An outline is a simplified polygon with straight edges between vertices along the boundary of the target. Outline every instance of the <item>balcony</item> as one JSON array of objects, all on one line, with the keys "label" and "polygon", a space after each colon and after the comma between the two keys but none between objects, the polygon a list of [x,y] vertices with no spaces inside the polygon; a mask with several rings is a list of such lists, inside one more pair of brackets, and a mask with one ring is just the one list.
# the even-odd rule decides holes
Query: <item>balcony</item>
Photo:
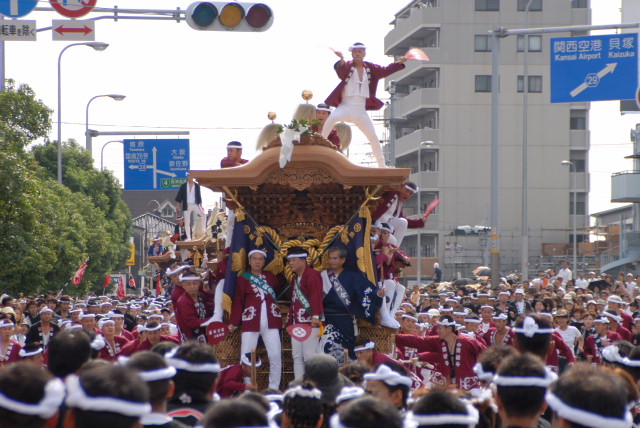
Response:
[{"label": "balcony", "polygon": [[[437,145],[441,140],[441,132],[439,129],[427,128],[421,128],[396,140],[396,152],[398,156],[411,152],[416,151],[420,143],[424,141],[432,141]],[[417,153],[415,155],[417,158]]]},{"label": "balcony", "polygon": [[588,150],[590,146],[589,141],[590,141],[589,136],[590,136],[589,131],[585,130],[570,130],[570,148],[580,150]]},{"label": "balcony", "polygon": [[585,172],[578,172],[576,173],[570,173],[570,188],[573,192],[574,187],[577,192],[589,192],[590,186],[590,175]]},{"label": "balcony", "polygon": [[440,90],[437,88],[420,88],[414,90],[406,96],[396,102],[396,111],[399,116],[413,115],[414,112],[419,111],[422,107],[431,106],[439,104],[439,100]]},{"label": "balcony", "polygon": [[419,174],[411,174],[411,180],[415,183],[422,189],[437,189],[440,187],[439,180],[439,171],[423,171]]},{"label": "balcony", "polygon": [[426,87],[434,88],[439,87],[439,67],[434,67],[432,64],[421,61],[407,61],[405,69],[404,69],[388,77],[385,84],[388,88],[388,80],[395,80],[397,86],[404,85],[420,84]]},{"label": "balcony", "polygon": [[640,171],[625,171],[613,174],[611,182],[612,186],[611,191],[611,202],[633,202],[635,203],[640,202]]},{"label": "balcony", "polygon": [[442,8],[436,7],[426,7],[424,8],[411,8],[407,17],[398,17],[395,21],[395,27],[385,37],[385,54],[397,56],[402,55],[410,48],[415,47],[431,47],[434,36],[434,31],[439,33],[439,29],[437,25],[426,23],[437,23],[442,22]]}]

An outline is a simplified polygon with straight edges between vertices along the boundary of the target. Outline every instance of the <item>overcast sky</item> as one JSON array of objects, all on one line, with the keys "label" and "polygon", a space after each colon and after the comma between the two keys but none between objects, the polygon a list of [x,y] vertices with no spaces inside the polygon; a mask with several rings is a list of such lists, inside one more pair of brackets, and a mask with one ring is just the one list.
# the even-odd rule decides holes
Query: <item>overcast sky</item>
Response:
[{"label": "overcast sky", "polygon": [[[363,1],[359,0],[265,0],[274,10],[275,21],[271,29],[262,33],[208,32],[192,30],[185,22],[104,19],[96,22],[96,40],[111,44],[106,51],[100,52],[81,46],[70,48],[62,56],[62,137],[84,142],[85,111],[88,100],[95,95],[114,93],[127,95],[120,103],[107,98],[94,99],[90,109],[90,128],[105,131],[190,130],[192,170],[217,168],[229,140],[241,140],[245,146],[245,157],[252,158],[255,153],[255,140],[262,126],[268,123],[267,112],[276,111],[279,122],[288,122],[297,104],[302,102],[300,91],[307,89],[314,92],[313,103],[320,103],[338,82],[331,67],[336,58],[329,48],[345,51],[352,42],[361,41],[368,45],[367,60],[383,64],[390,61],[383,53],[384,39],[395,13],[407,4],[408,0]],[[628,132],[640,118],[635,115],[620,116],[617,102],[592,102],[590,121],[591,133],[590,169],[591,173],[590,213],[619,206],[610,202],[610,177],[613,172],[633,169],[631,161],[622,158],[633,151]],[[69,42],[51,42],[51,31],[41,31],[36,42],[6,42],[6,76],[30,85],[47,105],[55,110],[57,103],[57,61],[59,53]],[[620,0],[591,0],[593,24],[620,23]],[[186,9],[192,1],[174,0],[119,0],[118,8]],[[105,165],[123,179],[122,150],[120,144],[110,144],[105,150]],[[33,12],[24,19],[36,19],[39,28],[51,26],[51,20],[63,18],[55,12]],[[94,160],[99,168],[101,146],[108,141],[123,138],[106,136],[93,139]],[[354,130],[353,152],[360,153],[368,151],[365,138],[359,131]],[[113,7],[112,3],[98,0],[99,7]],[[57,137],[57,126],[54,122],[51,139]],[[383,133],[382,125],[376,125],[380,137]],[[380,86],[379,95],[387,97]],[[92,13],[89,17],[108,15]],[[466,2],[471,0],[444,0]]]}]

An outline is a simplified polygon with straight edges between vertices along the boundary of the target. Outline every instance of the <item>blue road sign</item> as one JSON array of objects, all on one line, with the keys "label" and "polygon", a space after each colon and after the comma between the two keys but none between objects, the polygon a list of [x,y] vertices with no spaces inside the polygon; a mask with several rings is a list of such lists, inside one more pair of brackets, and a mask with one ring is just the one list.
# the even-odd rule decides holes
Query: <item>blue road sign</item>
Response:
[{"label": "blue road sign", "polygon": [[638,35],[634,33],[623,33],[614,35],[603,35],[584,37],[552,38],[550,51],[551,55],[551,103],[635,99],[635,93],[638,86]]},{"label": "blue road sign", "polygon": [[22,17],[32,12],[37,5],[38,0],[0,0],[0,14],[10,17],[15,18]]},{"label": "blue road sign", "polygon": [[178,189],[186,180],[186,175],[190,168],[189,139],[152,139],[148,140],[130,139],[124,139],[124,168],[125,190],[155,190]]}]

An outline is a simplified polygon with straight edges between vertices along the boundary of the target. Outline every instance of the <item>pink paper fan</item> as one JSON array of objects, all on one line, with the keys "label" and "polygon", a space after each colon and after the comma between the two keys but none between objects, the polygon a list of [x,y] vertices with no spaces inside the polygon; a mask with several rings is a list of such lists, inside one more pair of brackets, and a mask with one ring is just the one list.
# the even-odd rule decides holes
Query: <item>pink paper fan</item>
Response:
[{"label": "pink paper fan", "polygon": [[425,52],[422,50],[418,48],[413,48],[408,50],[406,54],[403,56],[408,60],[417,60],[428,61],[429,59]]}]

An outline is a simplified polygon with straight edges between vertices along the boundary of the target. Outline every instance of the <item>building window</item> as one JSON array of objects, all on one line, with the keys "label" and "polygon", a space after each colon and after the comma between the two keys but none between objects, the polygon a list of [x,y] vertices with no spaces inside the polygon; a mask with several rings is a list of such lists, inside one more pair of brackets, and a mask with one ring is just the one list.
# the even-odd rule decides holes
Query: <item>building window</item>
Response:
[{"label": "building window", "polygon": [[[542,93],[542,76],[528,76],[528,93]],[[524,76],[518,76],[517,85],[517,92],[523,92],[524,84],[523,85],[524,80]]]},{"label": "building window", "polygon": [[[586,207],[584,195],[583,193],[578,193],[577,196],[576,214],[579,215],[585,215],[586,213]],[[569,210],[570,215],[573,215],[574,205],[573,192],[571,192],[570,197],[569,206],[570,212]]]},{"label": "building window", "polygon": [[499,11],[499,0],[475,0],[475,10],[478,11]]},{"label": "building window", "polygon": [[[542,0],[532,0],[532,1],[529,7],[529,11],[542,11]],[[530,0],[518,0],[518,11],[526,11],[527,9],[527,4],[528,4]]]},{"label": "building window", "polygon": [[571,0],[572,8],[587,8],[588,6],[588,0]]},{"label": "building window", "polygon": [[570,115],[570,130],[586,130],[587,128],[586,124],[587,120],[587,110],[571,110]]},{"label": "building window", "polygon": [[491,51],[490,40],[489,36],[487,35],[475,35],[475,51],[478,52],[486,52]]},{"label": "building window", "polygon": [[[528,52],[542,52],[542,36],[538,35],[528,36]],[[523,52],[525,43],[524,35],[517,35],[517,52]]]},{"label": "building window", "polygon": [[491,92],[491,75],[476,75],[475,78],[475,92]]}]

